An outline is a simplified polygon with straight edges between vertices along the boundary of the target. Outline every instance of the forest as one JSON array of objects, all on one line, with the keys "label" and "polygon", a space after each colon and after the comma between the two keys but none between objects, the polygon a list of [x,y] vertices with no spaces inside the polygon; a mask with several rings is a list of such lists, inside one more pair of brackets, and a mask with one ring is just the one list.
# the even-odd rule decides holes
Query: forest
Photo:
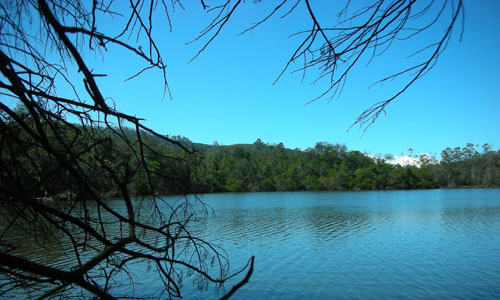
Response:
[{"label": "forest", "polygon": [[390,156],[379,156],[373,157],[358,151],[349,151],[345,145],[319,142],[312,148],[308,148],[303,151],[299,149],[286,149],[283,144],[265,144],[259,139],[252,144],[224,146],[215,145],[202,147],[201,154],[194,164],[193,184],[197,192],[235,192],[258,191],[317,191],[364,190],[423,189],[463,187],[500,187],[500,151],[492,151],[488,144],[484,144],[481,153],[470,142],[464,147],[447,148],[441,152],[441,160],[425,155],[420,155],[417,159],[418,166],[412,165],[401,166],[389,163]]},{"label": "forest", "polygon": [[[120,190],[106,172],[97,172],[99,165],[106,163],[125,175],[133,195],[152,194],[160,195],[225,192],[301,191],[393,190],[398,189],[424,189],[466,187],[500,187],[500,151],[494,151],[485,143],[479,151],[479,146],[469,143],[464,147],[446,148],[441,153],[441,159],[424,155],[414,157],[417,164],[404,166],[389,163],[390,155],[372,156],[348,149],[345,145],[318,141],[314,147],[303,150],[286,148],[283,143],[267,144],[258,139],[252,144],[220,145],[216,143],[211,145],[195,143],[182,136],[166,136],[170,142],[146,132],[141,132],[142,143],[138,143],[135,130],[123,127],[112,130],[94,129],[100,145],[93,145],[81,135],[75,135],[73,130],[67,130],[61,147],[70,147],[74,153],[86,153],[87,147],[93,147],[93,154],[101,158],[81,166],[82,170],[94,179],[98,185],[97,189],[106,197],[119,196]],[[9,155],[11,163],[5,168],[13,168],[12,172],[22,169],[22,165],[29,163],[37,166],[32,173],[19,174],[19,184],[32,187],[32,197],[69,197],[80,190],[77,183],[66,182],[67,178],[56,161],[39,152],[31,143],[9,143],[5,140],[8,135],[3,135],[2,142],[13,146],[2,148],[4,158]],[[144,154],[144,160],[137,164],[129,164],[134,158],[134,148]],[[3,130],[22,133],[15,122],[7,122]],[[35,183],[41,178],[53,181],[42,184]],[[69,191],[66,187],[74,185],[76,189]],[[128,144],[119,136],[127,136]],[[139,149],[138,144],[148,149]]]}]

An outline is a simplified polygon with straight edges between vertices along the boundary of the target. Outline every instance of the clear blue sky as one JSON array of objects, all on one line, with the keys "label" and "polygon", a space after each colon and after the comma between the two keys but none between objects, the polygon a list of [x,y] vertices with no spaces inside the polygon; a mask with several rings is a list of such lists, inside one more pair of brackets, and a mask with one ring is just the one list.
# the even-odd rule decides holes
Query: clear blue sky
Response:
[{"label": "clear blue sky", "polygon": [[[162,98],[160,73],[147,71],[141,78],[123,84],[122,80],[138,69],[135,61],[118,55],[106,57],[104,63],[93,66],[111,75],[108,79],[100,79],[106,95],[113,98],[121,110],[147,119],[146,124],[161,133],[185,136],[193,141],[210,144],[217,140],[220,144],[252,143],[258,138],[267,143],[283,142],[287,148],[308,148],[320,141],[345,144],[349,149],[378,153],[399,155],[412,147],[416,153],[438,153],[446,147],[464,146],[468,142],[481,145],[487,142],[497,150],[500,146],[500,39],[500,0],[466,0],[465,5],[465,32],[460,43],[457,29],[447,49],[433,69],[388,107],[386,115],[382,115],[365,133],[357,127],[347,130],[357,116],[397,86],[397,82],[368,90],[369,85],[394,68],[408,62],[395,59],[405,47],[397,46],[369,67],[360,64],[351,76],[340,99],[329,102],[326,98],[307,105],[308,101],[320,94],[326,86],[326,81],[311,86],[314,76],[308,76],[302,84],[301,75],[287,73],[276,85],[272,84],[301,40],[287,37],[290,33],[310,28],[311,22],[304,7],[300,7],[286,20],[275,18],[243,36],[235,35],[267,14],[273,7],[269,0],[259,4],[248,1],[215,41],[192,63],[186,64],[203,45],[203,41],[187,45],[207,23],[209,19],[201,9],[199,1],[189,1],[186,12],[179,9],[172,15],[173,33],[168,32],[165,24],[156,26],[155,35],[168,66],[167,75],[173,98]],[[329,7],[332,1],[310,1],[322,22],[329,22],[329,15],[334,17],[338,7]],[[118,72],[109,72],[110,67]]]}]

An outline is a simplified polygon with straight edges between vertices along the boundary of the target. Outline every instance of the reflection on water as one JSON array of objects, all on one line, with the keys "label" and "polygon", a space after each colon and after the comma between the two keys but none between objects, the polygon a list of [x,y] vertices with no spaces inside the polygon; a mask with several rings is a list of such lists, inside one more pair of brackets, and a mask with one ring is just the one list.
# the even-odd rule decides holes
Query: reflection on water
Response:
[{"label": "reflection on water", "polygon": [[[234,299],[444,299],[450,298],[479,299],[500,299],[500,206],[500,189],[471,189],[465,190],[312,193],[306,192],[276,193],[214,194],[204,196],[203,200],[214,208],[215,214],[206,224],[195,224],[194,230],[204,239],[212,241],[226,249],[231,260],[233,271],[243,266],[251,255],[255,255],[255,270],[249,283],[235,295]],[[211,290],[202,295],[188,283],[184,283],[185,298],[216,299],[217,295]],[[159,289],[160,285],[148,276],[137,276],[146,290]],[[44,252],[36,253],[36,247],[26,248],[42,257]],[[148,267],[137,268],[147,274]]]}]

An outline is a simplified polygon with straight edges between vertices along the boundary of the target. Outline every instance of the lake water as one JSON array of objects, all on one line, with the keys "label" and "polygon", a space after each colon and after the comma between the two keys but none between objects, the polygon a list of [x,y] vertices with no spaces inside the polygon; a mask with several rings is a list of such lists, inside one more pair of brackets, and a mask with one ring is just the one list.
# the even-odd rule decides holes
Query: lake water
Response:
[{"label": "lake water", "polygon": [[[500,189],[455,189],[449,190],[406,191],[254,193],[203,195],[202,200],[213,208],[215,213],[205,225],[193,228],[198,236],[221,246],[228,252],[233,272],[245,265],[251,256],[255,255],[255,268],[249,283],[237,292],[232,299],[467,299],[500,299]],[[145,273],[136,276],[144,290],[136,289],[137,296],[143,293],[159,295],[162,283]],[[213,288],[202,294],[186,279],[184,286],[184,299],[218,299]],[[30,255],[47,256],[39,247],[32,247]],[[227,290],[242,278],[243,274],[226,284]],[[110,205],[123,205],[121,200],[113,200]]]},{"label": "lake water", "polygon": [[[500,299],[500,189],[456,189],[451,190],[357,192],[317,192],[214,194],[204,196],[203,200],[215,209],[216,216],[210,220],[203,232],[203,236],[221,245],[227,250],[234,268],[245,264],[251,255],[255,255],[255,269],[249,283],[235,294],[234,299],[480,299]],[[213,293],[209,292],[199,298],[217,298]],[[187,288],[188,299],[196,294]]]}]

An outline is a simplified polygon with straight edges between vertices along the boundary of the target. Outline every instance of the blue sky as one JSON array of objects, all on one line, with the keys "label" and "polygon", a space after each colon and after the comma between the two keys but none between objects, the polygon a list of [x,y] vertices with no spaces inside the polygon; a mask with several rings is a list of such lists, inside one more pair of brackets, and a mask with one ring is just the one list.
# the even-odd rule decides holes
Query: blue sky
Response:
[{"label": "blue sky", "polygon": [[[94,68],[111,75],[100,82],[106,96],[113,98],[119,109],[146,119],[146,124],[161,133],[185,136],[193,141],[210,144],[217,140],[220,144],[252,143],[258,138],[267,143],[283,142],[286,148],[312,148],[316,142],[344,143],[349,149],[377,153],[399,155],[411,148],[417,153],[438,153],[446,147],[464,146],[468,142],[479,144],[489,143],[497,150],[500,146],[500,55],[500,0],[466,0],[465,5],[465,32],[460,43],[457,29],[447,49],[434,68],[388,107],[386,115],[382,115],[365,133],[356,126],[347,131],[358,115],[399,86],[395,82],[368,89],[371,84],[394,68],[399,68],[409,61],[396,59],[404,56],[405,44],[398,45],[367,68],[362,63],[351,75],[340,98],[329,101],[327,97],[306,105],[306,103],[323,92],[328,82],[311,83],[315,78],[313,73],[301,84],[301,74],[287,72],[275,86],[274,81],[301,40],[287,37],[293,32],[310,28],[311,22],[304,7],[300,7],[285,20],[275,18],[243,36],[235,35],[272,10],[273,0],[258,4],[248,1],[213,43],[194,62],[187,63],[203,45],[203,41],[187,45],[185,43],[195,38],[209,20],[197,1],[189,2],[185,11],[179,9],[172,15],[173,32],[169,32],[165,24],[158,24],[154,33],[167,64],[167,75],[173,98],[162,98],[163,91],[159,72],[147,72],[137,79],[123,83],[123,79],[131,75],[138,67],[135,60],[118,55],[106,56],[103,64],[99,59]],[[330,7],[331,1],[310,1],[321,22],[328,22],[339,7]],[[291,70],[302,66],[298,63]]]}]

